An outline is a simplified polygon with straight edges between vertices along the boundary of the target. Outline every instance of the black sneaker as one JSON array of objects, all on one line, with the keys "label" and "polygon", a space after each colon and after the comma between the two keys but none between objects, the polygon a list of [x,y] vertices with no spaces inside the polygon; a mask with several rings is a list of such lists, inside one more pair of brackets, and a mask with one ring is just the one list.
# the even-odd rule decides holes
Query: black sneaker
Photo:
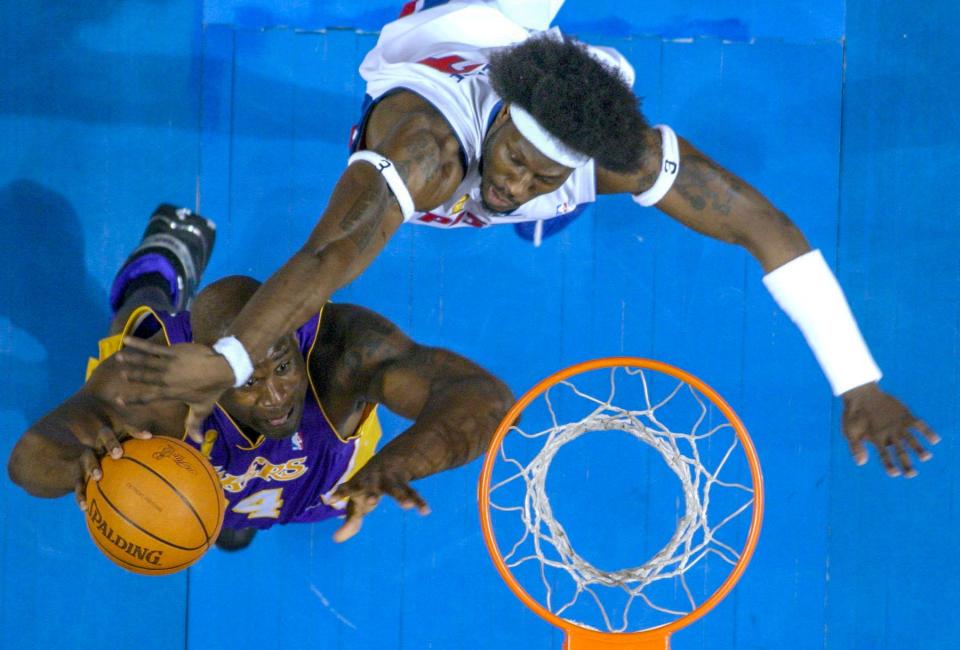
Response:
[{"label": "black sneaker", "polygon": [[258,529],[252,528],[228,529],[224,528],[221,531],[215,543],[216,547],[225,551],[236,551],[241,550],[250,545]]},{"label": "black sneaker", "polygon": [[212,253],[216,232],[214,222],[199,215],[186,208],[181,208],[168,204],[161,204],[156,209],[148,222],[140,244],[127,259],[114,281],[110,299],[114,310],[118,309],[127,286],[139,276],[155,273],[166,279],[171,293],[171,301],[176,311],[188,309]]}]

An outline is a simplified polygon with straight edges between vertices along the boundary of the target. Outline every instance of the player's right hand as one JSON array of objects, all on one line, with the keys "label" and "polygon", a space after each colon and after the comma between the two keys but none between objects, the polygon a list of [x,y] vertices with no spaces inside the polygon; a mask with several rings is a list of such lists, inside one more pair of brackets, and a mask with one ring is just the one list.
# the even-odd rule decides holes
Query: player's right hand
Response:
[{"label": "player's right hand", "polygon": [[207,346],[191,343],[184,343],[168,346],[151,343],[142,339],[127,337],[124,341],[125,347],[115,355],[123,382],[114,391],[113,398],[116,404],[133,406],[157,401],[174,400],[185,403],[189,408],[185,429],[190,438],[197,442],[202,442],[201,427],[204,420],[211,412],[222,393],[233,386],[234,379],[233,370],[224,358]]},{"label": "player's right hand", "polygon": [[88,479],[98,481],[103,477],[99,459],[108,454],[114,459],[122,457],[121,441],[129,437],[142,439],[151,438],[151,433],[127,425],[117,411],[106,402],[89,393],[82,391],[69,399],[49,415],[41,420],[32,427],[37,433],[53,439],[62,438],[71,438],[80,446],[74,491],[77,503],[81,510],[87,510],[85,494]]}]

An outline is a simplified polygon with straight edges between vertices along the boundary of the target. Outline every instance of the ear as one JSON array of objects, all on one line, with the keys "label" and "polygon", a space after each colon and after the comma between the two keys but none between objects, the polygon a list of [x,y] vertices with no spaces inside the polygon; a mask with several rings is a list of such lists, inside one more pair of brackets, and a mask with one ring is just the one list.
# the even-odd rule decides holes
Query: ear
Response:
[{"label": "ear", "polygon": [[499,111],[493,123],[498,125],[506,121],[510,116],[509,109],[510,105],[508,103],[504,102]]}]

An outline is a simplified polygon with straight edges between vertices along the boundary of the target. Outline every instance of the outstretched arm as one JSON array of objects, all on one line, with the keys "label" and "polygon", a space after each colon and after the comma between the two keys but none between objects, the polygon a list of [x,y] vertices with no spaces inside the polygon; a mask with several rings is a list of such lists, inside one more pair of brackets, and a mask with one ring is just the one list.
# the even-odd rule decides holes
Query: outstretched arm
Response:
[{"label": "outstretched arm", "polygon": [[514,400],[507,386],[478,365],[450,351],[415,344],[386,319],[367,310],[351,306],[350,327],[355,334],[349,338],[344,356],[355,364],[347,381],[358,381],[363,401],[381,403],[391,410],[414,421],[411,426],[388,443],[348,482],[338,488],[335,498],[349,498],[347,520],[334,536],[337,541],[348,539],[359,530],[362,517],[375,507],[383,493],[392,496],[404,507],[428,512],[426,502],[408,485],[411,481],[462,465],[480,456],[485,450],[493,433]]},{"label": "outstretched arm", "polygon": [[[918,442],[917,432],[932,445],[939,441],[938,436],[897,399],[880,389],[876,382],[880,374],[867,349],[835,277],[793,222],[754,188],[721,167],[681,138],[679,142],[679,171],[672,187],[656,206],[676,220],[702,234],[744,247],[757,259],[765,273],[765,283],[777,301],[801,328],[837,395],[844,400],[843,430],[857,464],[865,464],[867,457],[865,442],[873,443],[889,476],[914,476],[916,472],[907,451],[911,449],[922,462],[933,456]],[[617,174],[602,170],[597,171],[598,192],[640,194],[652,186],[660,174],[662,159],[661,133],[649,129],[642,169],[630,174]]]},{"label": "outstretched arm", "polygon": [[[684,139],[679,138],[680,162],[679,172],[671,189],[656,206],[681,224],[709,237],[744,247],[756,258],[766,273],[811,250],[805,237],[789,218],[754,188],[704,155]],[[634,173],[620,174],[597,169],[597,190],[601,194],[622,193],[639,194],[650,188],[658,177],[661,163],[661,135],[651,128],[648,132],[642,168]]]},{"label": "outstretched arm", "polygon": [[127,437],[147,438],[151,432],[173,434],[181,426],[185,408],[181,405],[161,402],[134,409],[118,409],[111,405],[113,390],[121,380],[115,360],[111,358],[102,363],[82,388],[31,426],[22,436],[15,446],[8,461],[8,473],[12,481],[33,496],[55,498],[74,491],[79,505],[85,510],[84,486],[89,478],[99,480],[101,473],[98,459],[107,454],[119,459],[123,452],[119,442]]},{"label": "outstretched arm", "polygon": [[[373,261],[402,222],[401,206],[396,193],[374,165],[360,160],[347,167],[335,187],[325,211],[304,245],[275,273],[259,289],[232,324],[228,334],[240,342],[232,348],[241,361],[245,355],[254,366],[281,334],[291,332],[317,312],[336,290],[353,280]],[[463,178],[457,140],[441,115],[420,97],[408,92],[397,92],[378,103],[365,127],[363,148],[388,158],[417,209],[426,210],[445,201]],[[206,414],[223,391],[236,384],[237,376],[225,357],[208,348],[177,348],[163,355],[154,355],[149,347],[130,345],[140,350],[123,355],[133,394],[120,395],[127,404],[156,399],[176,399],[192,404],[198,417]]]}]

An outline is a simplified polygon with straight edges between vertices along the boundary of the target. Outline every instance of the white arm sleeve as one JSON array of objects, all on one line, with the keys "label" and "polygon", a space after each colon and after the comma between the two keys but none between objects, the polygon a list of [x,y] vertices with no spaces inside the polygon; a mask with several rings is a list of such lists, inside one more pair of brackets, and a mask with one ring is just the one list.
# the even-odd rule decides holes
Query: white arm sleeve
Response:
[{"label": "white arm sleeve", "polygon": [[851,389],[880,379],[882,375],[864,340],[840,286],[819,250],[814,250],[800,256],[769,273],[762,280],[776,301],[801,330],[837,396]]}]

